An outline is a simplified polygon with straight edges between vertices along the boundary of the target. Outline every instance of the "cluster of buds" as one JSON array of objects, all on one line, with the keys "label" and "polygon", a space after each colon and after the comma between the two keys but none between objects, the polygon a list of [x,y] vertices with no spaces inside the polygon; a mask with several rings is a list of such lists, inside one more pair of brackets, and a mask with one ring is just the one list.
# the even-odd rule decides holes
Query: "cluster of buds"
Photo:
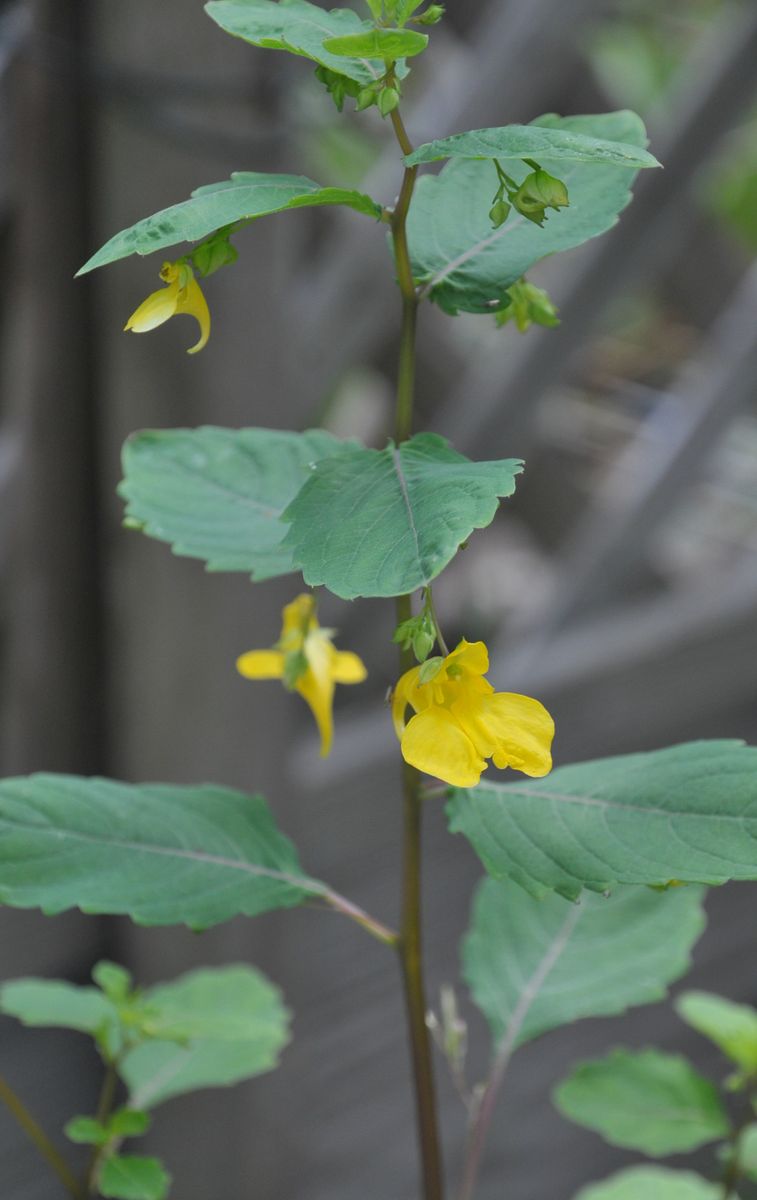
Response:
[{"label": "cluster of buds", "polygon": [[537,287],[523,277],[507,289],[508,303],[495,313],[496,324],[501,327],[513,320],[519,332],[524,333],[533,323],[548,327],[554,327],[560,324],[557,308],[546,291]]},{"label": "cluster of buds", "polygon": [[505,223],[513,208],[528,220],[540,226],[545,222],[548,207],[556,210],[569,205],[568,192],[565,183],[542,169],[538,163],[531,159],[523,160],[532,170],[519,185],[503,169],[496,158],[494,164],[499,183],[489,215],[495,230]]},{"label": "cluster of buds", "polygon": [[364,86],[349,78],[320,65],[315,72],[316,78],[326,87],[339,112],[343,110],[345,97],[354,98],[356,111],[361,112],[373,106],[377,107],[382,116],[386,117],[398,107],[401,97],[399,83],[393,71]]}]

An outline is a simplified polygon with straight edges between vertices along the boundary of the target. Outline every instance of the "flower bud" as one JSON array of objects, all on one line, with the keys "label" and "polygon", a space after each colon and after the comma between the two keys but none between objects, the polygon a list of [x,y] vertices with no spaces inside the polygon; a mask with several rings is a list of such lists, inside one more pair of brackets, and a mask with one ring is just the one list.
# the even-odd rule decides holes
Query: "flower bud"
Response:
[{"label": "flower bud", "polygon": [[429,26],[437,24],[441,20],[445,13],[445,7],[439,4],[431,4],[424,12],[414,19],[416,23]]},{"label": "flower bud", "polygon": [[500,197],[494,204],[489,213],[489,216],[493,226],[496,229],[501,227],[507,219],[511,210],[511,205]]},{"label": "flower bud", "polygon": [[434,633],[425,628],[420,628],[415,634],[412,641],[412,647],[416,658],[419,662],[424,663],[434,646],[435,640]]},{"label": "flower bud", "polygon": [[356,111],[360,112],[367,109],[377,102],[377,94],[374,88],[369,86],[360,91],[356,99]]},{"label": "flower bud", "polygon": [[391,87],[387,87],[380,92],[378,98],[378,107],[382,116],[386,117],[399,106],[400,96],[396,88]]}]

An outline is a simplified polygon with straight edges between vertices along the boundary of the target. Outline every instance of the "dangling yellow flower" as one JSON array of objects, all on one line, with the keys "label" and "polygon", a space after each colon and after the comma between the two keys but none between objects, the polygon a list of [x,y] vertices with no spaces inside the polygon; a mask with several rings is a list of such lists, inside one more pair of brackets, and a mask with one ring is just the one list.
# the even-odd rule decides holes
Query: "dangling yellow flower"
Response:
[{"label": "dangling yellow flower", "polygon": [[191,266],[182,262],[165,262],[160,271],[160,276],[167,286],[154,292],[146,298],[129,319],[124,328],[136,333],[148,332],[159,326],[176,314],[185,313],[196,318],[200,327],[200,340],[186,352],[194,354],[206,345],[210,332],[210,313],[203,293],[196,280]]},{"label": "dangling yellow flower", "polygon": [[[497,693],[484,677],[489,665],[487,648],[483,642],[470,643],[463,639],[454,651],[442,659],[411,669],[400,678],[393,696],[393,718],[403,757],[409,764],[454,786],[471,787],[477,785],[490,757],[498,768],[512,767],[531,776],[545,776],[553,766],[550,751],[555,725],[546,709],[535,699],[511,693]],[[415,714],[406,725],[405,716],[408,705],[415,710]]]},{"label": "dangling yellow flower", "polygon": [[283,623],[280,640],[272,650],[253,650],[242,655],[237,661],[237,670],[247,679],[282,679],[287,687],[296,691],[304,698],[314,715],[321,737],[321,755],[325,757],[330,751],[333,733],[333,697],[336,683],[353,684],[361,682],[366,678],[366,669],[360,658],[352,652],[338,650],[332,645],[333,630],[321,628],[317,620],[315,598],[309,594],[301,594],[283,609]]}]

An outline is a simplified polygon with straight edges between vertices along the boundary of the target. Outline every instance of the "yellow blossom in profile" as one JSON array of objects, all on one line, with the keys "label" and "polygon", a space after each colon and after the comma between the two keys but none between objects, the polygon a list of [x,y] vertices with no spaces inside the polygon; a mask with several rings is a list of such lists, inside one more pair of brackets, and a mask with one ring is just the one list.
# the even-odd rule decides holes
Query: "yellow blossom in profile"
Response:
[{"label": "yellow blossom in profile", "polygon": [[192,354],[202,349],[207,343],[210,332],[210,313],[203,293],[196,280],[191,266],[185,262],[164,262],[159,274],[166,286],[149,295],[131,316],[124,328],[136,333],[143,333],[153,330],[177,314],[184,313],[195,317],[200,327],[200,340],[187,351]]},{"label": "yellow blossom in profile", "polygon": [[[407,672],[400,679],[393,694],[393,718],[403,757],[411,765],[454,786],[471,787],[477,785],[489,759],[499,768],[512,767],[534,777],[545,776],[552,767],[551,746],[554,733],[554,721],[538,700],[517,694],[496,692],[485,676],[489,666],[488,652],[484,642],[469,643],[464,638],[455,649],[443,659],[432,660]],[[416,714],[406,723],[406,711],[409,706]]]},{"label": "yellow blossom in profile", "polygon": [[282,679],[286,686],[296,691],[305,699],[315,718],[321,737],[321,755],[325,757],[330,752],[333,734],[333,700],[335,685],[361,683],[366,677],[366,669],[360,658],[352,652],[336,650],[332,641],[334,631],[320,627],[317,619],[315,600],[311,594],[302,594],[283,608],[281,637],[275,647],[269,650],[251,650],[237,660],[237,670],[247,679]]}]

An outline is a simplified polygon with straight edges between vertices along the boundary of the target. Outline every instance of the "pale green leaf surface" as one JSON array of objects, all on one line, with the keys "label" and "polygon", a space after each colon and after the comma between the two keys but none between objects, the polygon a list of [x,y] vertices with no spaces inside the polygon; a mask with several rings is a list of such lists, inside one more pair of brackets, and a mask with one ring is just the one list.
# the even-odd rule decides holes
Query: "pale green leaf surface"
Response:
[{"label": "pale green leaf surface", "polygon": [[290,550],[282,545],[289,526],[281,521],[281,514],[309,477],[314,463],[344,446],[327,432],[318,430],[296,433],[259,429],[228,429],[204,427],[192,430],[142,431],[126,441],[123,453],[124,479],[118,491],[127,501],[126,516],[150,536],[171,544],[175,554],[203,559],[210,571],[244,571],[259,581],[295,571]]},{"label": "pale green leaf surface", "polygon": [[171,1178],[158,1159],[124,1155],[113,1155],[106,1160],[101,1170],[98,1181],[98,1192],[109,1200],[164,1200],[168,1193]]},{"label": "pale green leaf surface", "polygon": [[752,1181],[757,1182],[757,1124],[751,1124],[743,1131],[739,1143],[739,1163],[746,1176]]},{"label": "pale green leaf surface", "polygon": [[289,1037],[289,1017],[278,989],[257,971],[243,964],[195,971],[174,982],[151,988],[144,998],[150,1014],[149,1029],[154,1039],[128,1052],[119,1070],[129,1088],[131,1105],[149,1109],[174,1096],[199,1088],[229,1085],[273,1069]]},{"label": "pale green leaf surface", "polygon": [[415,31],[383,28],[373,28],[366,32],[353,34],[328,39],[322,44],[325,50],[338,57],[360,57],[379,59],[388,62],[417,55],[425,50],[429,40],[428,36]]},{"label": "pale green leaf surface", "polygon": [[489,873],[498,878],[510,876],[535,896],[552,889],[574,899],[584,887],[603,893],[619,883],[661,885],[674,881],[714,884],[757,878],[757,749],[735,741],[702,741],[646,753],[620,756],[559,768],[543,779],[481,784],[476,789],[454,791],[448,809],[451,830],[466,835]]},{"label": "pale green leaf surface", "polygon": [[717,1045],[726,1056],[748,1073],[757,1072],[757,1011],[750,1006],[736,1003],[716,995],[700,991],[688,991],[677,998],[675,1005],[677,1012],[688,1024]]},{"label": "pale green leaf surface", "polygon": [[[19,1020],[27,1026],[66,1028],[92,1034],[119,1020],[116,1008],[98,989],[91,987],[81,987],[61,981],[32,978],[25,978],[11,981],[0,987],[0,1011]],[[0,859],[5,854],[0,849]]]},{"label": "pale green leaf surface", "polygon": [[701,888],[685,888],[663,893],[644,888],[622,888],[610,899],[587,894],[575,905],[553,894],[537,901],[513,883],[485,879],[476,893],[470,929],[462,945],[464,975],[476,1002],[489,1021],[495,1042],[511,1050],[551,1030],[581,1018],[620,1014],[630,1007],[664,999],[667,985],[687,971],[692,947],[704,928]]},{"label": "pale green leaf surface", "polygon": [[599,1183],[590,1185],[577,1194],[574,1200],[722,1200],[722,1186],[711,1183],[695,1173],[684,1171],[676,1171],[660,1167],[639,1166],[626,1169]]},{"label": "pale green leaf surface", "polygon": [[105,1144],[109,1137],[108,1129],[93,1117],[78,1115],[69,1120],[64,1127],[65,1135],[73,1142],[78,1144],[101,1145]]},{"label": "pale green leaf surface", "polygon": [[[466,159],[453,159],[435,176],[423,176],[418,182],[408,219],[408,237],[415,278],[432,299],[451,315],[461,311],[490,314],[505,305],[507,289],[543,257],[577,246],[611,228],[630,200],[635,171],[626,167],[545,159],[539,163],[567,183],[571,205],[550,214],[542,229],[514,211],[500,229],[493,229],[488,215],[498,183],[492,163]],[[564,118],[544,116],[533,124],[546,129],[577,133],[643,148],[647,143],[643,124],[635,114],[623,112]],[[513,163],[509,173],[520,183],[531,168]]]},{"label": "pale green leaf surface", "polygon": [[125,913],[142,925],[185,923],[199,929],[241,914],[252,916],[271,909],[296,905],[309,895],[323,894],[324,886],[304,876],[292,844],[277,829],[264,799],[217,786],[182,787],[159,784],[137,785],[60,775],[36,775],[0,781],[0,902],[16,907],[39,907],[50,915],[76,906],[89,913]]},{"label": "pale green leaf surface", "polygon": [[653,1157],[690,1151],[706,1143],[729,1136],[730,1124],[716,1087],[697,1072],[685,1058],[649,1049],[635,1052],[617,1048],[602,1059],[579,1064],[552,1094],[555,1104],[564,1116],[599,1133],[614,1146],[639,1150]]},{"label": "pale green leaf surface", "polygon": [[258,47],[285,51],[308,58],[315,62],[362,84],[368,84],[381,76],[386,68],[381,60],[372,61],[359,54],[353,58],[342,57],[323,48],[327,39],[371,32],[373,27],[370,21],[361,19],[355,12],[348,9],[326,9],[305,0],[238,0],[212,0],[204,6],[207,14],[226,32]]},{"label": "pale green leaf surface", "polygon": [[448,158],[519,160],[530,158],[538,160],[580,162],[637,169],[661,166],[659,162],[640,145],[586,135],[569,128],[549,128],[534,124],[480,129],[457,134],[422,145],[405,158],[406,165],[418,165]]},{"label": "pale green leaf surface", "polygon": [[323,584],[340,597],[400,595],[430,583],[453,558],[459,546],[474,530],[488,526],[497,511],[499,499],[511,495],[522,464],[517,460],[474,463],[456,452],[438,434],[419,434],[397,448],[392,444],[382,451],[349,446],[317,464],[304,486],[283,515],[292,525],[284,544],[310,586]]},{"label": "pale green leaf surface", "polygon": [[357,191],[338,188],[324,187],[303,176],[236,171],[229,180],[200,187],[193,192],[191,198],[149,216],[115,235],[88,260],[76,274],[80,275],[134,254],[145,255],[185,242],[196,242],[227,226],[239,227],[258,218],[291,209],[316,206],[341,205],[377,219],[381,218],[382,208],[369,197]]}]

